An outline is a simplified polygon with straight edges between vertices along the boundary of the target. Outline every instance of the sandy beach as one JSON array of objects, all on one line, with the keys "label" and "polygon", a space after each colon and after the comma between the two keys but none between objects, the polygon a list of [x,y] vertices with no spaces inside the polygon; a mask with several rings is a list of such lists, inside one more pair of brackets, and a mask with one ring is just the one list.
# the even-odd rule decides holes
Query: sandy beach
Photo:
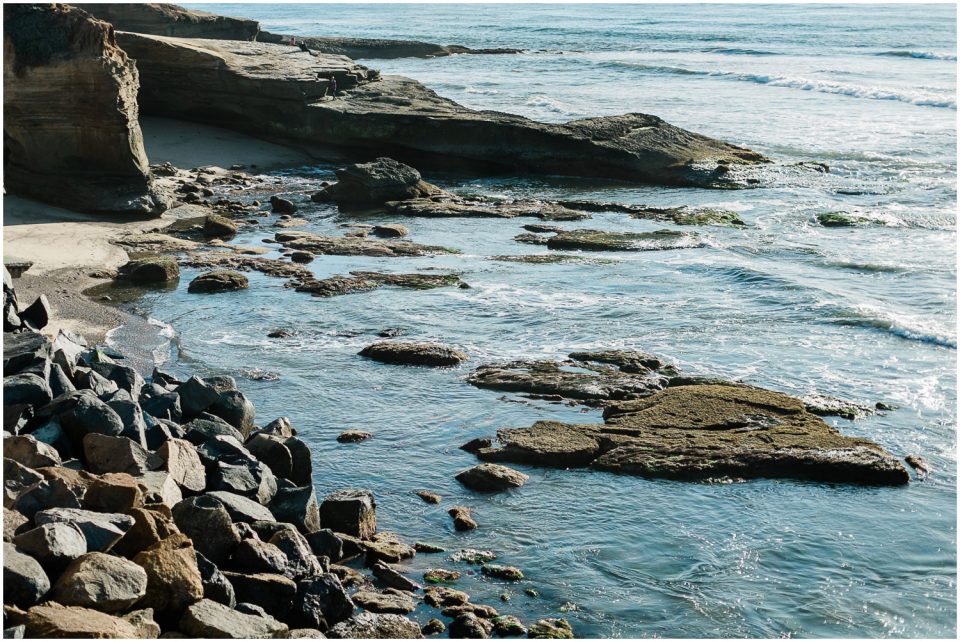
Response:
[{"label": "sandy beach", "polygon": [[[111,217],[74,212],[26,198],[4,194],[3,200],[3,240],[5,257],[34,262],[33,266],[15,283],[24,300],[31,300],[42,293],[47,294],[56,317],[44,331],[54,337],[61,328],[82,334],[90,341],[101,342],[110,330],[130,321],[128,315],[118,309],[82,294],[89,288],[108,282],[109,279],[93,277],[92,273],[115,270],[129,259],[128,252],[113,243],[121,236],[163,229],[177,219],[174,214],[166,213],[158,218]],[[206,167],[255,166],[257,171],[302,165],[311,162],[311,156],[304,152],[220,128],[160,118],[143,118],[141,122],[146,150],[152,164],[170,163],[181,168]]]}]

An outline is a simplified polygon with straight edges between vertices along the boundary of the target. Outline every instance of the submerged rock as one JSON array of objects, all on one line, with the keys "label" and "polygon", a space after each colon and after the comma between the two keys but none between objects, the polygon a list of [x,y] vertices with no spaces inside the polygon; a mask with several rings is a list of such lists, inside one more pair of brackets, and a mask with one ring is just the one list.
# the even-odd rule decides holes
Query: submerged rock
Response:
[{"label": "submerged rock", "polygon": [[329,297],[347,294],[365,292],[385,286],[419,289],[429,289],[459,285],[463,283],[458,274],[393,274],[374,272],[353,271],[349,277],[335,276],[324,279],[307,278],[303,279],[294,288],[299,292],[306,292],[319,297]]},{"label": "submerged rock", "polygon": [[387,210],[395,215],[411,217],[440,218],[462,217],[467,218],[501,218],[534,217],[544,220],[559,221],[583,220],[590,215],[572,210],[552,202],[539,200],[517,200],[513,201],[476,197],[467,198],[450,195],[445,195],[440,197],[412,199],[385,203]]},{"label": "submerged rock", "polygon": [[477,522],[473,519],[469,508],[462,506],[456,506],[448,510],[448,514],[452,517],[455,530],[462,531],[473,530],[478,527]]},{"label": "submerged rock", "polygon": [[560,400],[571,399],[592,405],[602,405],[615,400],[635,399],[647,396],[666,387],[677,372],[675,368],[646,353],[624,350],[612,351],[572,352],[568,361],[518,361],[480,366],[466,378],[468,382],[480,388],[523,393],[540,398]]},{"label": "submerged rock", "polygon": [[539,620],[528,628],[528,638],[543,639],[573,639],[574,635],[571,626],[567,620],[556,618],[549,618]]},{"label": "submerged rock", "polygon": [[468,359],[468,355],[461,351],[444,345],[432,343],[402,342],[379,342],[366,347],[358,354],[362,356],[386,363],[393,364],[444,367],[457,365]]},{"label": "submerged rock", "polygon": [[613,212],[629,214],[633,218],[654,220],[673,223],[679,225],[711,225],[741,227],[747,225],[736,212],[713,208],[671,207],[666,208],[616,203],[589,201],[561,201],[562,205],[571,209],[592,212]]},{"label": "submerged rock", "polygon": [[499,446],[478,451],[479,458],[490,461],[508,461],[558,467],[590,466],[597,469],[646,476],[690,480],[767,477],[884,485],[908,483],[910,477],[900,461],[876,444],[864,439],[845,437],[805,409],[802,401],[776,392],[740,385],[673,386],[646,398],[608,406],[604,412],[605,423],[576,425],[542,421],[528,428],[498,430]]},{"label": "submerged rock", "polygon": [[373,434],[369,432],[357,430],[346,430],[337,437],[337,441],[341,443],[354,443],[364,441],[371,438]]},{"label": "submerged rock", "polygon": [[368,256],[382,257],[405,256],[426,256],[436,254],[448,254],[456,252],[446,247],[423,245],[409,241],[386,239],[376,239],[353,236],[326,236],[305,232],[278,232],[275,237],[285,248],[298,251],[305,251],[317,255]]},{"label": "submerged rock", "polygon": [[702,247],[703,243],[697,234],[663,229],[653,232],[612,232],[597,230],[581,229],[560,232],[546,240],[546,245],[550,249],[597,251],[644,251],[682,249]]}]

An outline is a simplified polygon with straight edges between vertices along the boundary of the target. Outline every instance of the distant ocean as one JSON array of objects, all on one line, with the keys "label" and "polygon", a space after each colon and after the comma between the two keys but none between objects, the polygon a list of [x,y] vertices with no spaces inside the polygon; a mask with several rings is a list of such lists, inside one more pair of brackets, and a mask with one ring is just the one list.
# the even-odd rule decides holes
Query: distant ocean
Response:
[{"label": "distant ocean", "polygon": [[[474,600],[522,618],[566,617],[581,637],[954,637],[956,633],[956,305],[956,12],[951,5],[394,5],[203,4],[190,7],[258,19],[266,30],[290,34],[415,39],[474,47],[522,47],[526,54],[360,62],[389,73],[406,75],[467,106],[511,112],[550,122],[635,111],[758,150],[782,162],[827,162],[830,174],[782,174],[771,187],[737,191],[664,188],[555,178],[424,176],[450,190],[498,195],[595,199],[654,205],[714,206],[739,212],[747,228],[701,227],[707,247],[621,256],[611,263],[528,265],[490,261],[488,256],[537,251],[514,243],[517,222],[453,219],[404,221],[415,241],[460,248],[463,255],[434,258],[321,257],[309,266],[321,277],[366,268],[408,272],[430,266],[460,270],[473,289],[384,290],[323,300],[286,290],[278,279],[252,273],[250,290],[202,300],[179,290],[148,295],[135,308],[163,328],[162,336],[113,335],[118,345],[156,342],[157,356],[170,369],[236,374],[264,421],[286,414],[313,448],[318,494],[351,485],[375,490],[381,528],[445,546],[490,549],[528,576],[518,587],[470,574],[458,584]],[[558,358],[577,348],[624,347],[656,352],[690,372],[735,378],[800,396],[821,393],[867,403],[883,401],[900,407],[856,422],[827,418],[844,433],[871,438],[897,454],[919,453],[932,462],[934,475],[904,488],[863,488],[788,481],[700,484],[522,467],[532,478],[520,491],[490,496],[472,495],[452,478],[476,459],[457,448],[471,438],[542,419],[599,423],[600,413],[541,402],[510,403],[461,381],[466,371],[390,367],[355,356],[385,327],[463,347],[479,363],[527,357]],[[467,536],[453,531],[443,510],[423,504],[411,491],[424,487],[473,507],[482,528]],[[280,192],[308,192],[333,175],[330,165],[278,173]],[[327,204],[301,211],[313,232],[343,233],[338,224],[352,221]],[[835,211],[855,213],[880,223],[851,228],[821,228],[814,216]],[[589,227],[648,231],[665,225],[600,213]],[[335,435],[347,428],[370,430],[376,437],[352,448],[336,444]],[[446,562],[443,556],[418,555],[409,566],[411,577]],[[281,342],[265,337],[273,327],[291,327],[297,335]],[[247,232],[236,243],[258,244],[263,232]]]}]

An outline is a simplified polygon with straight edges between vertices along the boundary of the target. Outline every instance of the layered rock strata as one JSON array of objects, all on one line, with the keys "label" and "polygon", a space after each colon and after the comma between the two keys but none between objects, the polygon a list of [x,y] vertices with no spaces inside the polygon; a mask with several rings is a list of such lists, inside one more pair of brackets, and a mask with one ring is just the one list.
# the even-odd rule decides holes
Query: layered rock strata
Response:
[{"label": "layered rock strata", "polygon": [[4,174],[6,190],[81,211],[155,214],[164,210],[167,203],[154,184],[145,153],[138,118],[138,76],[136,66],[117,45],[112,26],[68,5],[8,5],[4,7]]}]

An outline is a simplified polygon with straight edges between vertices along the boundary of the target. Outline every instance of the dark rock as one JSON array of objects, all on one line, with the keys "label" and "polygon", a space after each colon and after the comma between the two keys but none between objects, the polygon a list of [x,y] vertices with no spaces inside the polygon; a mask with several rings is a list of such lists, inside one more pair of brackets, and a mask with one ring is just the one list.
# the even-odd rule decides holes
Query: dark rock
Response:
[{"label": "dark rock", "polygon": [[197,638],[223,638],[246,639],[273,638],[281,637],[288,630],[288,626],[271,617],[267,618],[244,614],[209,599],[203,599],[187,608],[179,624],[180,629],[190,636]]},{"label": "dark rock", "polygon": [[49,383],[51,392],[54,398],[64,394],[75,391],[75,386],[65,372],[59,363],[52,363]]},{"label": "dark rock", "polygon": [[324,528],[317,531],[305,534],[305,537],[308,542],[313,553],[318,556],[324,556],[332,560],[337,561],[343,558],[344,545],[343,540],[339,537],[330,529]]},{"label": "dark rock", "polygon": [[183,417],[188,420],[196,417],[209,408],[219,400],[220,394],[217,390],[207,384],[200,377],[193,376],[185,382],[179,385],[175,391],[179,394]]},{"label": "dark rock", "polygon": [[324,189],[317,198],[348,204],[381,204],[387,202],[443,194],[442,190],[421,180],[419,172],[414,168],[389,158],[377,158],[375,161],[350,165],[336,171],[338,182]]},{"label": "dark rock", "polygon": [[49,402],[53,399],[51,388],[45,380],[36,374],[24,373],[4,377],[3,384],[3,399],[5,405],[23,404],[41,406]]},{"label": "dark rock", "polygon": [[284,329],[277,329],[269,332],[267,335],[268,338],[287,338],[293,336],[294,332],[290,330]]},{"label": "dark rock", "polygon": [[453,518],[454,528],[459,531],[473,530],[477,528],[478,526],[477,522],[472,518],[470,509],[463,506],[456,506],[448,510],[448,514]]},{"label": "dark rock", "polygon": [[493,440],[489,438],[475,438],[460,446],[460,449],[468,452],[475,453],[484,448],[488,448],[493,445]]},{"label": "dark rock", "polygon": [[147,584],[147,573],[138,565],[119,557],[95,552],[79,556],[64,572],[53,587],[53,599],[63,605],[86,607],[110,613],[118,613],[126,610],[146,594]]},{"label": "dark rock", "polygon": [[133,441],[143,448],[148,449],[147,433],[148,431],[146,420],[138,402],[127,400],[113,400],[108,402],[109,407],[117,413],[123,423],[124,427],[121,436],[125,437]]},{"label": "dark rock", "polygon": [[209,407],[210,413],[223,419],[232,426],[239,430],[242,436],[241,443],[245,441],[254,425],[255,417],[255,407],[241,392],[234,390],[220,393],[219,400]]},{"label": "dark rock", "polygon": [[373,436],[373,434],[369,432],[357,430],[346,430],[337,437],[337,441],[341,443],[354,443],[367,440]]},{"label": "dark rock", "polygon": [[46,327],[52,314],[49,302],[44,294],[41,294],[32,304],[25,309],[19,312],[20,320],[35,330],[39,330]]},{"label": "dark rock", "polygon": [[2,371],[6,377],[34,367],[50,359],[52,352],[50,339],[36,332],[29,332],[9,333],[5,332],[3,340],[3,366]]},{"label": "dark rock", "polygon": [[139,636],[139,628],[122,618],[91,609],[80,607],[64,606],[52,601],[42,605],[31,608],[24,617],[25,638],[96,639],[108,638],[121,639],[132,639]]},{"label": "dark rock", "polygon": [[115,513],[103,513],[80,509],[54,508],[38,512],[34,519],[37,525],[60,523],[74,525],[82,532],[87,543],[87,550],[91,552],[106,552],[134,525],[135,519],[127,515]]},{"label": "dark rock", "polygon": [[349,277],[337,275],[326,279],[318,279],[311,277],[301,280],[295,289],[299,292],[306,292],[318,297],[329,297],[371,291],[385,286],[424,290],[459,285],[463,285],[459,275],[454,273],[429,274],[423,273],[402,274],[362,271],[353,271]]},{"label": "dark rock", "polygon": [[519,619],[511,615],[499,616],[493,618],[492,622],[494,626],[494,632],[501,637],[523,636],[527,634],[527,629],[523,625]]},{"label": "dark rock", "polygon": [[506,200],[474,196],[464,197],[446,194],[439,197],[420,198],[386,203],[387,210],[393,214],[401,216],[435,218],[459,217],[468,218],[498,218],[537,217],[543,220],[578,220],[589,218],[589,215],[566,208],[559,204],[537,199],[529,200]]},{"label": "dark rock", "polygon": [[440,620],[432,617],[422,628],[422,633],[426,635],[436,635],[445,632],[446,628],[445,624]]},{"label": "dark rock", "polygon": [[529,476],[507,467],[494,464],[481,464],[459,473],[455,478],[465,486],[473,490],[488,492],[499,491],[522,486],[528,480]]},{"label": "dark rock", "polygon": [[[269,504],[277,492],[277,481],[275,477],[265,465],[259,462],[251,463],[231,464],[221,461],[207,467],[207,485],[210,490],[225,491],[253,499],[261,504]],[[210,445],[209,440],[204,446]]]},{"label": "dark rock", "polygon": [[286,556],[287,563],[281,573],[295,580],[303,579],[322,574],[325,570],[323,565],[313,552],[307,540],[298,531],[290,529],[284,529],[274,534],[268,541]]},{"label": "dark rock", "polygon": [[652,232],[612,232],[597,230],[579,229],[577,230],[565,230],[548,239],[546,245],[550,249],[596,251],[640,251],[680,249],[702,247],[703,243],[697,234],[663,229]]},{"label": "dark rock", "polygon": [[429,491],[422,490],[415,493],[425,502],[431,504],[439,504],[442,499],[440,495]]},{"label": "dark rock", "polygon": [[255,457],[268,466],[276,477],[289,479],[293,465],[291,452],[284,443],[284,438],[264,433],[257,433],[245,442],[245,446]]},{"label": "dark rock", "polygon": [[195,445],[199,445],[214,437],[221,436],[232,437],[237,443],[242,443],[244,439],[241,432],[217,416],[212,419],[196,419],[188,423],[183,426],[186,432],[185,439]]},{"label": "dark rock", "polygon": [[323,526],[339,533],[343,533],[361,538],[371,538],[376,531],[376,517],[375,513],[376,505],[373,494],[369,490],[351,489],[346,489],[332,493],[325,498],[319,509],[320,519]]},{"label": "dark rock", "polygon": [[284,574],[287,566],[287,556],[275,545],[255,539],[245,539],[236,546],[231,557],[230,566],[245,573],[263,573]]},{"label": "dark rock", "polygon": [[483,574],[491,577],[513,581],[523,580],[524,576],[521,570],[515,567],[488,563],[482,565],[481,570]]},{"label": "dark rock", "polygon": [[347,619],[353,614],[354,606],[336,575],[328,573],[299,582],[296,598],[288,620],[296,626],[303,626],[323,630]]},{"label": "dark rock", "polygon": [[932,467],[924,457],[914,454],[910,454],[905,457],[906,463],[916,470],[918,477],[922,478],[925,477],[932,472]]},{"label": "dark rock", "polygon": [[312,462],[311,451],[304,441],[295,437],[289,437],[283,442],[291,454],[292,465],[290,474],[287,478],[298,486],[303,486],[312,484]]},{"label": "dark rock", "polygon": [[297,583],[279,574],[263,573],[239,573],[224,571],[224,574],[233,586],[238,602],[248,602],[260,606],[268,613],[274,617],[284,619],[292,607],[297,596]]},{"label": "dark rock", "polygon": [[409,230],[404,226],[399,224],[391,223],[389,224],[375,225],[372,231],[374,235],[385,238],[398,238],[406,236],[409,234]]},{"label": "dark rock", "polygon": [[469,358],[465,353],[450,347],[438,344],[405,342],[380,342],[366,347],[358,354],[362,356],[386,363],[395,364],[431,366],[453,366],[461,363]]},{"label": "dark rock", "polygon": [[206,558],[199,551],[196,553],[198,570],[200,571],[203,588],[204,599],[211,600],[232,608],[236,605],[235,593],[231,583],[215,564]]},{"label": "dark rock", "polygon": [[44,424],[32,431],[30,435],[39,441],[50,445],[54,447],[62,461],[68,460],[73,458],[75,453],[66,433],[61,426],[58,417],[53,417]]},{"label": "dark rock", "polygon": [[188,286],[188,292],[195,293],[212,293],[239,290],[247,288],[249,284],[247,278],[238,272],[226,270],[220,270],[203,274],[194,278]]},{"label": "dark rock", "polygon": [[272,196],[270,199],[271,208],[274,213],[285,214],[292,214],[296,212],[297,208],[290,200],[276,196]]},{"label": "dark rock", "polygon": [[401,615],[391,614],[379,614],[367,612],[360,612],[332,627],[327,632],[328,638],[343,639],[419,639],[423,637],[420,627],[417,623]]},{"label": "dark rock", "polygon": [[419,584],[402,575],[399,571],[387,564],[382,562],[377,562],[372,565],[372,571],[375,577],[388,586],[401,591],[414,592],[422,588]]},{"label": "dark rock", "polygon": [[203,598],[203,586],[194,548],[189,538],[182,534],[175,534],[142,551],[135,556],[133,561],[144,569],[147,575],[147,592],[137,606],[154,609],[158,614],[179,614],[187,607]]},{"label": "dark rock", "polygon": [[472,613],[462,613],[456,617],[450,625],[449,629],[451,638],[480,639],[488,639],[493,629],[493,624],[481,619]]},{"label": "dark rock", "polygon": [[259,432],[265,434],[277,436],[285,438],[293,437],[297,434],[288,417],[279,417],[262,428]]},{"label": "dark rock", "polygon": [[295,251],[290,254],[290,258],[293,262],[302,264],[306,264],[312,262],[315,258],[313,254],[309,252],[303,251]]},{"label": "dark rock", "polygon": [[174,257],[162,256],[132,260],[120,267],[118,277],[139,284],[165,283],[178,280],[180,275],[179,267]]},{"label": "dark rock", "polygon": [[206,384],[214,388],[217,392],[222,393],[231,390],[237,390],[237,385],[235,380],[232,376],[226,375],[212,375],[205,378],[204,380]]},{"label": "dark rock", "polygon": [[284,488],[279,489],[270,504],[270,510],[277,520],[294,524],[301,532],[308,533],[319,530],[321,525],[321,519],[316,497],[315,491],[312,485],[302,487]]},{"label": "dark rock", "polygon": [[141,397],[140,404],[143,412],[152,416],[158,419],[164,419],[179,423],[182,418],[182,412],[179,395],[174,392],[169,392],[145,399]]},{"label": "dark rock", "polygon": [[235,610],[244,614],[262,617],[270,617],[262,607],[249,603],[241,602],[236,605]]},{"label": "dark rock", "polygon": [[433,544],[425,542],[414,542],[413,549],[419,553],[428,553],[428,554],[444,552],[446,549],[438,545]]},{"label": "dark rock", "polygon": [[78,388],[92,391],[97,397],[105,397],[119,391],[119,386],[114,382],[108,379],[95,370],[85,370],[78,367],[77,386]]},{"label": "dark rock", "polygon": [[42,510],[54,508],[80,508],[80,502],[72,490],[63,480],[57,479],[48,480],[44,479],[20,491],[12,505],[14,509],[28,518],[32,519],[36,513]]},{"label": "dark rock", "polygon": [[13,543],[3,542],[3,583],[4,603],[8,603],[25,608],[37,603],[50,589],[50,582],[45,572],[37,560],[18,549]]},{"label": "dark rock", "polygon": [[206,494],[181,501],[172,510],[173,518],[178,528],[192,539],[197,550],[216,565],[226,561],[240,542],[240,537],[233,524],[231,515],[225,507],[222,501],[215,497]]}]

